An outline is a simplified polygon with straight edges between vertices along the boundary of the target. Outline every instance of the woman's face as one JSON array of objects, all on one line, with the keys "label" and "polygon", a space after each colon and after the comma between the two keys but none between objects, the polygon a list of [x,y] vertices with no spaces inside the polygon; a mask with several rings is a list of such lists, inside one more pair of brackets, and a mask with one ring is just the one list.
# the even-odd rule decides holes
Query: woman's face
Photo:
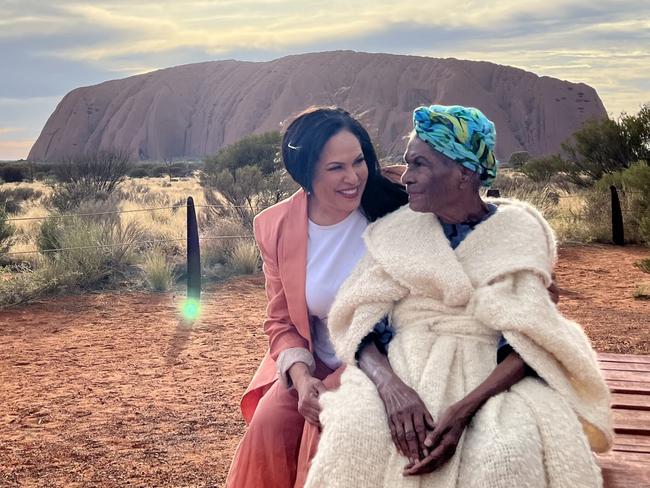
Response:
[{"label": "woman's face", "polygon": [[362,196],[368,177],[368,168],[359,141],[355,135],[346,130],[342,130],[330,138],[324,146],[315,169],[312,187],[312,200],[320,215],[327,215],[327,220],[340,221],[360,206]]},{"label": "woman's face", "polygon": [[408,168],[402,177],[402,183],[406,185],[406,190],[409,195],[409,205],[412,210],[420,212],[430,212],[439,214],[455,204],[459,200],[462,174],[462,167],[449,158],[435,150],[428,144],[415,135],[411,135],[404,157]]}]

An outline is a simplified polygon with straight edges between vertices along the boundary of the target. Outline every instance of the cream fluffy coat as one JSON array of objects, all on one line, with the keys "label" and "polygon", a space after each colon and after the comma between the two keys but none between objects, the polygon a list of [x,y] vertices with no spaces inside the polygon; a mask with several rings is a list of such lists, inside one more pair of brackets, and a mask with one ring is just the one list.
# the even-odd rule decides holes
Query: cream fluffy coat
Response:
[{"label": "cream fluffy coat", "polygon": [[[602,487],[602,478],[591,451],[607,451],[612,441],[609,394],[586,335],[578,325],[562,317],[546,292],[556,255],[553,234],[541,215],[529,205],[511,200],[491,200],[499,206],[496,213],[480,225],[453,251],[435,215],[411,211],[407,206],[368,227],[365,236],[368,252],[341,289],[329,316],[330,333],[338,355],[348,365],[339,389],[322,396],[322,435],[306,487]],[[507,391],[490,399],[478,412],[466,430],[453,458],[444,467],[428,475],[404,478],[401,473],[407,460],[397,452],[391,439],[384,407],[373,384],[355,365],[354,355],[362,338],[388,313],[397,332],[389,347],[389,359],[396,373],[420,394],[434,418],[477,386],[495,369],[497,341],[501,333],[542,379],[526,378]]]}]

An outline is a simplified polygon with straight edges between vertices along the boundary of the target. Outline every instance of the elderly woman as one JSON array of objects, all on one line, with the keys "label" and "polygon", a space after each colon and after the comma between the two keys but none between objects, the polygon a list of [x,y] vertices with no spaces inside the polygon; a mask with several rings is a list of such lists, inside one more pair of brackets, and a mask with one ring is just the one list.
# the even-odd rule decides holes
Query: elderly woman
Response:
[{"label": "elderly woman", "polygon": [[[590,450],[605,451],[611,444],[609,395],[588,340],[579,326],[562,317],[546,292],[556,254],[553,234],[541,215],[529,205],[513,200],[481,200],[480,185],[489,186],[496,174],[494,125],[476,108],[433,106],[414,111],[414,128],[404,157],[408,167],[402,179],[409,194],[409,205],[370,225],[364,235],[367,252],[342,287],[330,311],[328,326],[337,355],[347,366],[338,389],[321,396],[322,436],[306,482],[308,487],[577,487],[602,486],[602,478]],[[388,314],[396,333],[388,348],[388,358],[396,374],[422,397],[436,424],[419,442],[420,458],[409,463],[391,441],[392,426],[374,383],[356,365],[355,352],[377,321]],[[498,365],[494,352],[501,335],[515,351]],[[524,374],[529,365],[537,375]]]}]

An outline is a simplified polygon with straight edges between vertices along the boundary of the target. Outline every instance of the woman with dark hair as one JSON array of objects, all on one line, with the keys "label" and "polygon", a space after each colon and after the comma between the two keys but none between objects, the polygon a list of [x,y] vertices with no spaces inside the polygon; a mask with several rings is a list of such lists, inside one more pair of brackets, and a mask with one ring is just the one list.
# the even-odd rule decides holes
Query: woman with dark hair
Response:
[{"label": "woman with dark hair", "polygon": [[[236,452],[226,484],[230,488],[303,486],[309,459],[313,455],[318,440],[319,414],[319,395],[328,389],[337,387],[342,368],[334,352],[327,330],[327,317],[330,306],[339,287],[366,251],[361,236],[369,223],[405,204],[408,200],[404,188],[381,175],[377,157],[367,131],[347,112],[338,108],[313,108],[301,113],[288,127],[282,140],[282,158],[287,171],[302,189],[289,198],[260,213],[254,220],[254,234],[263,258],[268,304],[264,329],[269,338],[269,349],[241,401],[241,409],[248,428]],[[419,422],[432,421],[424,405],[414,391],[394,376],[380,348],[390,339],[390,329],[381,321],[360,349],[360,363],[372,378],[383,383],[381,391],[388,411],[397,414],[408,411]]]}]

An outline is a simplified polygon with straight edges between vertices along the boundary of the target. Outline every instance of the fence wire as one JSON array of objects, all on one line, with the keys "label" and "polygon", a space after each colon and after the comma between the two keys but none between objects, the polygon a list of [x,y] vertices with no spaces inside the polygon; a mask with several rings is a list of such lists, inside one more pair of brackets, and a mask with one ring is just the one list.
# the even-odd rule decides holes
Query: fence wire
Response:
[{"label": "fence wire", "polygon": [[[129,246],[133,246],[139,244],[155,244],[160,243],[186,241],[187,237],[167,239],[160,239],[141,241],[136,241],[108,244],[99,244],[91,246],[84,246],[23,251],[8,252],[1,254],[5,256],[34,254],[78,250],[105,248],[116,248]],[[87,213],[68,214],[33,217],[10,218],[5,221],[18,221],[43,220],[51,217],[60,218],[70,218],[120,214],[125,213],[144,212],[168,209],[178,210],[179,209],[187,209],[189,205],[177,205],[173,206],[152,207],[137,209]],[[200,237],[200,241],[228,239],[253,239],[254,235],[229,235],[225,236]],[[245,206],[217,205],[196,205],[195,203],[194,208],[249,208]]]},{"label": "fence wire", "polygon": [[[132,246],[138,244],[150,244],[168,242],[174,242],[185,241],[188,237],[181,237],[183,238],[150,240],[144,241],[136,241],[108,244],[99,244],[91,246],[83,246],[63,248],[58,248],[37,250],[10,252],[5,253],[2,255],[18,255],[44,253],[49,253],[62,251],[79,250],[103,248],[111,248]],[[199,241],[226,239],[234,239],[238,238],[247,239],[253,239],[254,235],[230,235],[227,236],[200,237]]]},{"label": "fence wire", "polygon": [[[165,209],[172,209],[176,210],[181,209],[186,209],[188,205],[179,205],[175,206],[169,206],[145,208],[139,209],[125,210],[101,212],[53,215],[33,217],[9,218],[5,221],[18,221],[39,220],[43,220],[51,217],[60,218],[68,218],[118,214],[153,211]],[[194,205],[195,208],[249,208],[245,206],[215,205]]]}]

